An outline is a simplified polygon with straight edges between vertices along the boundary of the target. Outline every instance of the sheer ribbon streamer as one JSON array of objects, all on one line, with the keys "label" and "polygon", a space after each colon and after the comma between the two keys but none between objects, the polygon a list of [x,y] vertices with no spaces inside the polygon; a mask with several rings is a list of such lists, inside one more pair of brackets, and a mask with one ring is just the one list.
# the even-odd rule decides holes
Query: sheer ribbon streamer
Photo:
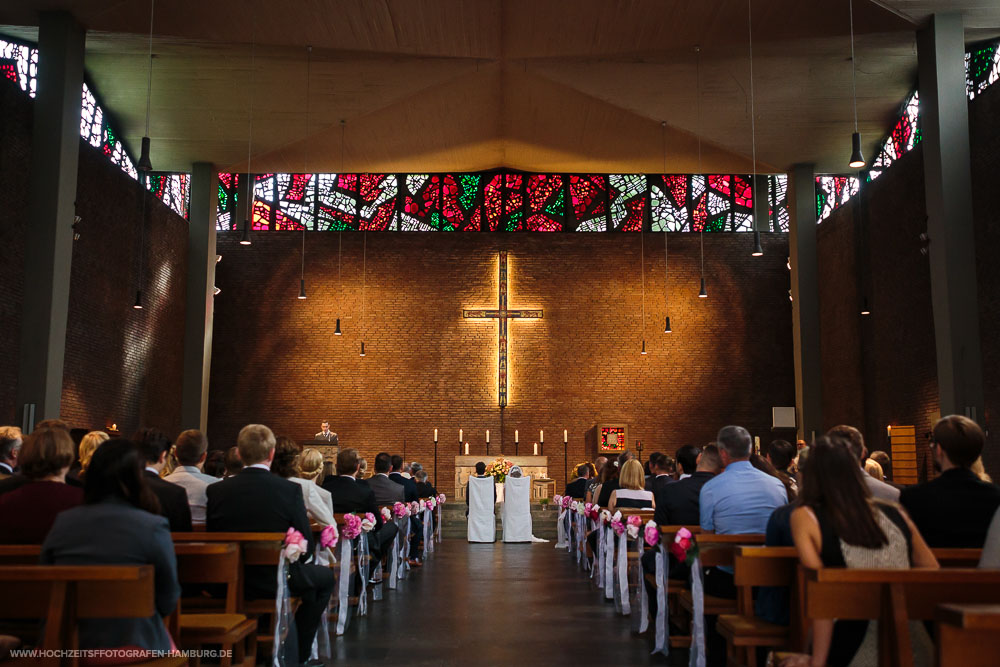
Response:
[{"label": "sheer ribbon streamer", "polygon": [[618,605],[618,600],[620,597],[620,612],[624,615],[631,615],[631,608],[629,599],[628,582],[628,570],[627,545],[628,541],[626,533],[618,537],[618,550],[617,561],[615,566],[617,574],[618,585],[616,588],[616,608]]},{"label": "sheer ribbon streamer", "polygon": [[565,530],[567,537],[565,546],[567,550],[567,553],[572,553],[574,546],[574,541],[575,537],[573,532],[574,528],[573,515],[574,513],[570,511],[565,511],[565,518],[566,526]]},{"label": "sheer ribbon streamer", "polygon": [[641,531],[635,542],[635,546],[637,553],[637,558],[629,564],[630,577],[637,585],[633,606],[638,608],[637,613],[632,614],[632,630],[640,634],[644,633],[648,628],[648,599],[643,580],[643,574],[641,560],[644,539]]},{"label": "sheer ribbon streamer", "polygon": [[336,633],[339,636],[343,635],[348,623],[350,613],[349,596],[351,575],[352,547],[351,540],[341,537],[340,573],[338,585],[338,613]]},{"label": "sheer ribbon streamer", "polygon": [[[320,626],[313,643],[311,654],[312,659],[328,661],[332,656],[329,632],[329,620],[328,618],[331,600],[324,610],[320,620]],[[316,546],[314,563],[328,566],[332,563],[336,563],[336,560],[329,549],[324,548],[317,544]]]},{"label": "sheer ribbon streamer", "polygon": [[661,653],[665,656],[669,656],[669,630],[667,600],[667,591],[669,583],[669,560],[662,540],[657,549],[655,565],[657,612],[655,620],[655,641],[653,654]]},{"label": "sheer ribbon streamer", "polygon": [[367,588],[370,570],[369,553],[367,538],[368,533],[363,533],[356,538],[357,546],[358,570],[360,574],[361,582],[358,607],[358,615],[363,616],[367,614]]},{"label": "sheer ribbon streamer", "polygon": [[286,667],[286,662],[284,653],[286,641],[292,625],[292,616],[290,606],[290,594],[287,583],[289,563],[285,556],[284,549],[282,549],[277,570],[277,591],[276,595],[273,636],[272,663],[273,667]]},{"label": "sheer ribbon streamer", "polygon": [[441,544],[442,538],[442,504],[439,502],[436,508],[437,515],[436,534],[436,541]]},{"label": "sheer ribbon streamer", "polygon": [[399,541],[399,551],[398,553],[400,561],[398,571],[398,579],[406,579],[406,573],[409,569],[409,565],[407,561],[407,553],[409,546],[409,534],[410,520],[408,516],[400,519],[398,523],[399,531],[397,538]]},{"label": "sheer ribbon streamer", "polygon": [[610,525],[606,525],[602,530],[604,531],[604,577],[605,599],[610,600],[614,599],[614,584],[613,573],[614,551],[614,533]]},{"label": "sheer ribbon streamer", "polygon": [[433,550],[433,541],[432,537],[433,523],[433,515],[432,510],[426,509],[423,514],[423,549],[422,553],[424,560]]},{"label": "sheer ribbon streamer", "polygon": [[689,667],[706,667],[705,642],[703,576],[700,559],[696,557],[691,569],[693,609],[692,618],[692,641],[690,654]]},{"label": "sheer ribbon streamer", "polygon": [[602,524],[598,521],[595,528],[596,532],[596,551],[594,555],[594,563],[592,575],[596,585],[599,590],[604,588],[604,561],[605,557],[604,550],[604,532]]},{"label": "sheer ribbon streamer", "polygon": [[557,541],[555,548],[559,549],[565,547],[567,543],[567,538],[564,521],[566,510],[562,509],[560,512],[557,519]]},{"label": "sheer ribbon streamer", "polygon": [[389,552],[389,590],[397,590],[398,567],[399,563],[399,555],[396,543],[399,539],[398,532],[393,541],[393,542],[387,545]]}]

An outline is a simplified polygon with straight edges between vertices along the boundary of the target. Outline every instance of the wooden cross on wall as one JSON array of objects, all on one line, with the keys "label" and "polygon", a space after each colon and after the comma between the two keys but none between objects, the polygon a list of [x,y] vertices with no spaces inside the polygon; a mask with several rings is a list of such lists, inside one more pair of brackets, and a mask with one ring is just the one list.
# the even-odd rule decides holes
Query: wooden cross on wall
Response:
[{"label": "wooden cross on wall", "polygon": [[499,260],[498,310],[463,309],[463,319],[497,319],[499,324],[499,344],[498,348],[499,360],[498,366],[499,400],[499,406],[501,410],[507,406],[508,337],[507,333],[508,319],[540,319],[544,316],[542,310],[527,309],[509,310],[507,306],[508,300],[507,251],[499,251]]}]

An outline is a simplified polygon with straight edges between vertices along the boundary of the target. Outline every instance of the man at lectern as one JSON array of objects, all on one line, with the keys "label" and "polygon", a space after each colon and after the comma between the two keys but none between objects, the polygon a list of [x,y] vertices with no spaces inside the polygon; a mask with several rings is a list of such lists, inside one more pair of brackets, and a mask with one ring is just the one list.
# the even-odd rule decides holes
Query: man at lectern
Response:
[{"label": "man at lectern", "polygon": [[321,424],[321,431],[314,436],[314,440],[324,440],[333,444],[338,444],[338,437],[336,433],[330,431],[329,422],[325,420]]}]

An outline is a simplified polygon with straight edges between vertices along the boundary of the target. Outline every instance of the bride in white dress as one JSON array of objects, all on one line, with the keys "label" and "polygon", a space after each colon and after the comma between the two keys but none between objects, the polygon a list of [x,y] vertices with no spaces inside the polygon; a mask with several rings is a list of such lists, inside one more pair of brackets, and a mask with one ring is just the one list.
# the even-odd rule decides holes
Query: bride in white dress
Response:
[{"label": "bride in white dress", "polygon": [[531,480],[530,476],[524,476],[519,466],[513,466],[507,475],[504,486],[504,499],[502,509],[503,542],[512,543],[548,542],[546,540],[532,536],[532,520],[530,510],[530,498]]}]

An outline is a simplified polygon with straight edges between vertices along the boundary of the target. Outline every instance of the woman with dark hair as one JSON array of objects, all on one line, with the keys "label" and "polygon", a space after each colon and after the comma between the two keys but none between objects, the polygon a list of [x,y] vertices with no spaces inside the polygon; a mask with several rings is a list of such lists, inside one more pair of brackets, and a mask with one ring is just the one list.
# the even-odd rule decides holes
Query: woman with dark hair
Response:
[{"label": "woman with dark hair", "polygon": [[777,469],[768,459],[763,457],[756,453],[752,453],[748,459],[753,467],[774,477],[780,481],[785,486],[786,492],[789,502],[794,502],[797,496],[797,486],[794,480],[787,475],[783,475]]},{"label": "woman with dark hair", "polygon": [[[793,511],[791,521],[793,538],[802,564],[807,568],[837,567],[879,569],[938,568],[937,561],[906,512],[898,506],[874,501],[862,477],[863,472],[844,438],[823,436],[810,448],[808,464],[804,469],[798,505]],[[791,667],[814,665],[869,665],[877,663],[877,624],[864,621],[836,621],[829,619],[813,620],[813,655],[799,655],[788,658],[782,664]],[[928,638],[921,625],[911,623],[911,638],[919,645],[914,647],[914,657],[930,659],[932,653]]]},{"label": "woman with dark hair", "polygon": [[21,472],[27,481],[17,489],[0,496],[0,543],[11,544],[40,544],[45,538],[59,513],[80,504],[84,500],[81,488],[66,483],[66,475],[74,458],[74,444],[69,433],[61,429],[39,429],[25,438],[19,456]]},{"label": "woman with dark hair", "polygon": [[329,491],[319,486],[314,479],[306,479],[301,477],[301,462],[302,446],[292,439],[284,436],[279,436],[276,440],[274,459],[271,464],[271,471],[283,478],[298,484],[301,488],[306,510],[310,521],[326,526],[334,523],[332,496]]},{"label": "woman with dark hair", "polygon": [[62,512],[57,518],[42,547],[40,563],[59,565],[153,565],[155,574],[155,596],[156,612],[148,619],[85,619],[80,621],[80,647],[84,649],[111,648],[134,648],[162,651],[171,650],[173,644],[161,618],[175,610],[180,593],[173,545],[167,519],[158,515],[158,501],[143,477],[144,460],[135,445],[124,439],[113,439],[102,444],[93,455],[85,478],[84,505]]}]

